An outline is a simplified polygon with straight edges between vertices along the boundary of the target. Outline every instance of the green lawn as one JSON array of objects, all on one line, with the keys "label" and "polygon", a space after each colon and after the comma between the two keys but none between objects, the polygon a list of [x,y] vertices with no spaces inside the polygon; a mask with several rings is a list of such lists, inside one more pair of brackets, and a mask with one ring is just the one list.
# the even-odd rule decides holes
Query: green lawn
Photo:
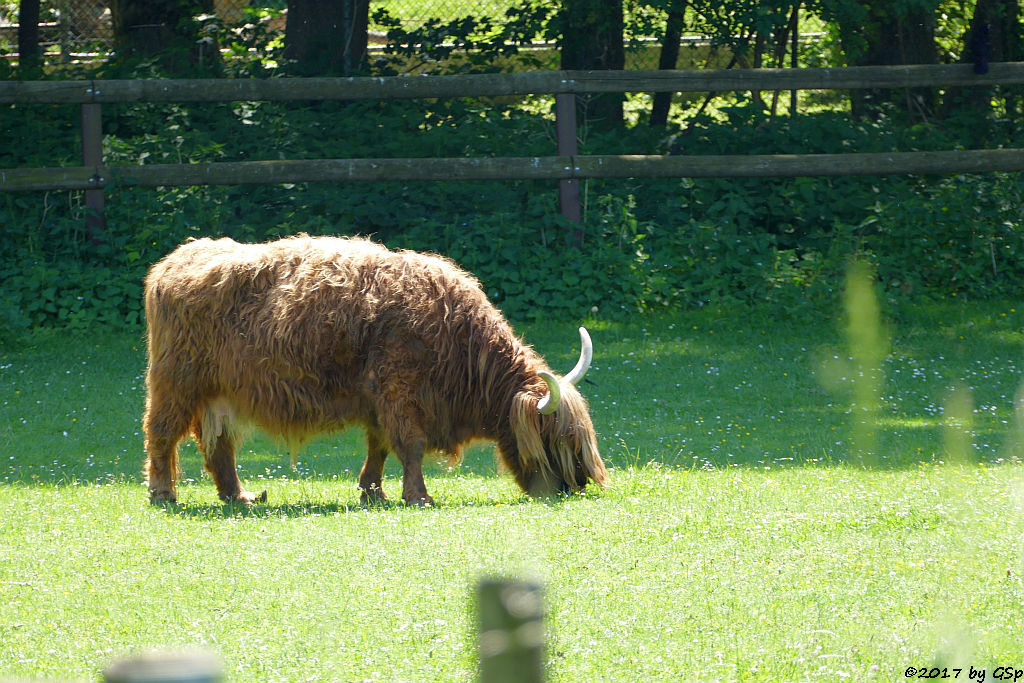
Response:
[{"label": "green lawn", "polygon": [[[363,450],[358,432],[318,440],[304,451],[294,472],[282,447],[256,437],[238,457],[248,485],[268,489],[269,503],[248,510],[220,505],[191,445],[183,448],[185,477],[177,507],[150,507],[141,481],[142,333],[76,337],[40,333],[0,354],[0,677],[94,680],[102,667],[119,656],[159,648],[199,647],[221,654],[232,680],[465,680],[475,671],[471,590],[477,579],[494,574],[523,575],[542,582],[548,611],[548,669],[552,680],[902,680],[907,667],[969,668],[1024,667],[1019,644],[1024,625],[1024,480],[1014,403],[1022,378],[1024,316],[1010,305],[943,305],[898,310],[890,315],[891,350],[881,370],[876,452],[869,461],[852,447],[851,386],[857,376],[837,317],[781,315],[776,311],[708,311],[620,323],[589,320],[596,360],[584,388],[615,483],[609,490],[558,501],[528,501],[495,466],[488,448],[474,448],[457,471],[432,467],[427,483],[439,506],[433,509],[359,508],[355,482]],[[562,372],[575,361],[575,325],[568,321],[517,327]],[[969,409],[951,427],[943,409],[956,386],[970,387]],[[396,495],[401,485],[393,463],[384,486]],[[966,432],[968,445],[950,448]]]}]

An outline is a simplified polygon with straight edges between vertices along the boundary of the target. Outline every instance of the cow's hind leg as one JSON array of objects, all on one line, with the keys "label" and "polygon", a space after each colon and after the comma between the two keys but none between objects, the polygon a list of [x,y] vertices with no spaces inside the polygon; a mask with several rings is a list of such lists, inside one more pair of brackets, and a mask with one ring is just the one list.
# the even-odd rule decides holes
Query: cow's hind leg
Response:
[{"label": "cow's hind leg", "polygon": [[235,457],[235,445],[240,440],[237,433],[233,430],[229,417],[222,411],[215,407],[208,407],[200,423],[194,426],[196,441],[204,459],[204,467],[211,476],[217,489],[220,499],[226,502],[240,502],[246,504],[265,502],[267,497],[266,490],[257,496],[245,490],[238,475]]},{"label": "cow's hind leg", "polygon": [[368,504],[387,501],[387,498],[382,488],[382,480],[384,465],[388,452],[388,447],[379,432],[374,429],[367,429],[367,456],[359,475],[358,486],[361,492],[360,498],[361,504]]},{"label": "cow's hind leg", "polygon": [[427,443],[423,413],[419,405],[413,400],[415,381],[421,371],[418,367],[410,367],[406,370],[401,360],[402,353],[400,349],[389,377],[380,377],[381,390],[378,398],[377,413],[381,433],[385,435],[403,468],[403,490],[402,497],[406,504],[420,506],[433,505],[433,500],[427,493],[422,471],[422,463]]},{"label": "cow's hind leg", "polygon": [[147,456],[145,470],[150,496],[150,501],[155,504],[176,501],[176,481],[179,474],[178,443],[187,434],[190,420],[190,413],[188,407],[173,400],[166,394],[151,390],[147,398],[143,421],[144,443]]},{"label": "cow's hind leg", "polygon": [[[403,468],[403,488],[402,497],[407,505],[423,506],[435,504],[426,489],[422,471],[422,464],[425,452],[426,440],[424,433],[416,424],[416,420],[409,420],[404,423],[395,424],[396,429],[388,430],[391,435],[389,440]],[[416,415],[415,411],[409,411],[405,415]]]}]

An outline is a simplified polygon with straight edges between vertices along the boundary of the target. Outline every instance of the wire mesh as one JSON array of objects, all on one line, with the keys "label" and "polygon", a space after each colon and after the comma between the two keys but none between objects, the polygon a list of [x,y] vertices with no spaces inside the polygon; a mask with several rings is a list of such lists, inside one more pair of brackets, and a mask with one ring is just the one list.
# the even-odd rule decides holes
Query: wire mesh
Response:
[{"label": "wire mesh", "polygon": [[[60,47],[61,52],[71,53],[109,45],[111,38],[111,15],[106,0],[43,0],[40,15],[40,27],[44,43],[49,46],[55,45]],[[500,18],[512,2],[500,0],[485,0],[479,3],[468,0],[380,0],[371,4],[371,13],[379,8],[386,9],[390,15],[408,27],[417,26],[432,17],[447,20],[467,16]],[[252,3],[247,0],[214,0],[214,14],[226,25],[238,24],[246,19],[246,7],[284,9],[286,1]],[[17,3],[7,2],[0,16],[0,24],[7,34],[16,28],[17,14]]]},{"label": "wire mesh", "polygon": [[[50,58],[57,55],[64,60],[101,55],[112,49],[111,13],[106,0],[42,0],[40,16],[40,35],[44,50]],[[371,17],[377,9],[383,9],[406,29],[416,28],[430,19],[438,19],[446,22],[467,16],[484,17],[500,22],[506,11],[517,4],[517,0],[373,0],[370,9]],[[239,25],[248,18],[247,8],[285,9],[287,0],[213,0],[213,13],[225,25]],[[16,44],[17,3],[12,0],[0,0],[0,40],[7,42],[9,52]],[[371,50],[380,47],[385,41],[385,26],[375,25],[371,18],[369,42]],[[652,64],[637,63],[650,61],[635,50],[627,50],[627,68],[652,68]],[[283,30],[283,19],[276,22]]]},{"label": "wire mesh", "polygon": [[[58,53],[63,59],[70,59],[85,53],[103,52],[109,48],[111,37],[110,13],[105,0],[50,0],[41,3],[40,14],[40,41],[45,52],[49,54]],[[16,11],[12,18],[17,19]]]}]

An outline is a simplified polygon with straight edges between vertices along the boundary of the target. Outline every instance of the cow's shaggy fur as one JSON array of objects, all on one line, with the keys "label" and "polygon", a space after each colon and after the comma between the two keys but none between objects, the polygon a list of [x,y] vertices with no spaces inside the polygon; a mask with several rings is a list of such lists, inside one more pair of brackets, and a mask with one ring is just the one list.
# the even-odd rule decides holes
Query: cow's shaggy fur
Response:
[{"label": "cow's shaggy fur", "polygon": [[143,420],[150,494],[153,501],[175,500],[178,469],[177,443],[189,432],[195,439],[222,499],[254,502],[237,477],[234,454],[247,425],[254,425],[296,447],[312,435],[358,423],[367,430],[368,453],[358,480],[363,500],[382,500],[381,477],[386,455],[393,451],[403,465],[403,497],[408,503],[431,503],[420,469],[424,452],[438,452],[457,462],[466,443],[479,437],[496,441],[499,457],[524,490],[532,494],[583,490],[589,479],[602,486],[608,481],[585,400],[569,382],[560,381],[561,399],[553,414],[539,414],[537,404],[549,391],[539,373],[551,371],[534,351],[517,338],[499,311],[488,301],[477,280],[444,258],[407,251],[394,252],[367,240],[300,236],[264,244],[239,244],[229,239],[188,241],[151,268],[145,282],[148,346],[147,401]]}]

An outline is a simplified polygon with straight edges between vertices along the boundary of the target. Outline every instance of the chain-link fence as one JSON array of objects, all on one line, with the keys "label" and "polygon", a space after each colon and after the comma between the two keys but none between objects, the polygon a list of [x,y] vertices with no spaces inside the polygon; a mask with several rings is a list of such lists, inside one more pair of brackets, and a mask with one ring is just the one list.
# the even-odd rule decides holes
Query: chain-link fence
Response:
[{"label": "chain-link fence", "polygon": [[[58,53],[64,57],[109,51],[112,37],[111,13],[106,0],[42,0],[40,11],[40,41],[44,50],[49,54]],[[0,3],[0,40],[14,46],[17,42],[18,1],[8,0]],[[240,23],[245,17],[244,8],[250,4],[247,0],[214,0],[214,13],[227,24]]]},{"label": "chain-link fence", "polygon": [[[42,0],[40,15],[40,39],[47,58],[64,61],[101,58],[112,48],[111,13],[106,0]],[[383,9],[392,20],[398,20],[404,29],[411,30],[423,25],[429,18],[448,22],[471,15],[479,19],[486,17],[499,24],[508,9],[519,4],[521,0],[370,0],[369,47],[371,51],[383,49],[387,27],[375,24],[372,18],[376,11]],[[252,16],[246,10],[253,9],[285,10],[288,0],[213,0],[213,12],[225,26],[241,25]],[[18,0],[0,0],[0,55],[14,56],[17,51]],[[626,50],[626,69],[657,69],[657,45],[648,39],[638,40],[634,38]],[[558,54],[548,46],[536,46],[527,49],[539,63],[558,69]],[[285,17],[280,15],[269,21],[272,29],[284,31]]]},{"label": "chain-link fence", "polygon": [[[110,11],[105,0],[45,0],[41,3],[40,22],[41,42],[48,53],[58,53],[65,57],[109,50],[112,35]],[[416,27],[431,17],[449,20],[468,15],[500,18],[512,2],[503,0],[485,0],[481,3],[470,0],[381,0],[371,3],[371,13],[383,7],[392,18],[400,20],[405,27]],[[246,7],[277,9],[284,9],[286,1],[252,3],[247,0],[214,0],[214,12],[225,25],[238,24],[246,20]],[[4,0],[0,2],[0,40],[12,47],[17,45],[18,1]],[[371,31],[380,43],[383,35],[382,27],[370,25]]]},{"label": "chain-link fence", "polygon": [[[41,3],[39,21],[40,42],[47,53],[57,52],[66,57],[79,53],[107,49],[111,40],[110,14],[105,0],[50,0]],[[17,27],[19,2],[8,0],[0,3],[0,46],[14,48],[17,44]]]}]

